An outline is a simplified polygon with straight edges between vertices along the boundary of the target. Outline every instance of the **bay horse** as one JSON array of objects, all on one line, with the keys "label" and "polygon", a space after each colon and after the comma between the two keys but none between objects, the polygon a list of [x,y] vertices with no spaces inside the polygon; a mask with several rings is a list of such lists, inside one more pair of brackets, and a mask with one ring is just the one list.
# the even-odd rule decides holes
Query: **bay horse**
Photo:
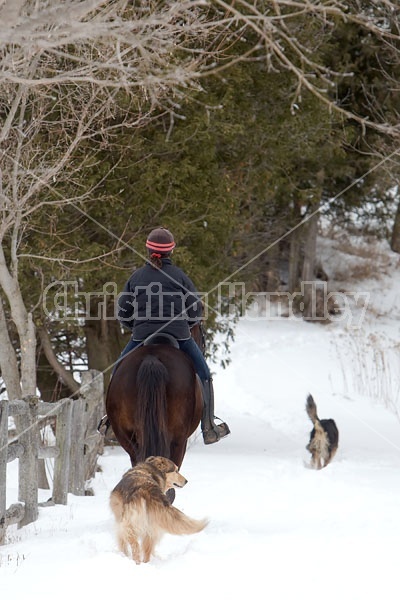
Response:
[{"label": "bay horse", "polygon": [[[151,456],[163,456],[170,459],[180,468],[186,451],[188,439],[198,427],[203,411],[202,387],[191,360],[179,347],[177,341],[167,334],[157,334],[152,336],[141,346],[136,348],[122,359],[110,381],[106,399],[106,411],[117,441],[128,454],[133,466]],[[204,339],[201,324],[197,324],[192,329],[192,337],[203,351]]]}]

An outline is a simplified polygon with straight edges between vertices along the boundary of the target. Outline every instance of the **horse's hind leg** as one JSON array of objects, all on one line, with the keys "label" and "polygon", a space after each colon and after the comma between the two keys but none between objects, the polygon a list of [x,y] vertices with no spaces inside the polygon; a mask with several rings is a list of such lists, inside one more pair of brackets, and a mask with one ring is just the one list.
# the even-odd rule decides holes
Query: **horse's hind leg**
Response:
[{"label": "horse's hind leg", "polygon": [[132,467],[136,465],[137,461],[136,457],[135,444],[135,439],[132,433],[125,430],[117,429],[113,429],[115,436],[122,448],[126,451],[130,458]]},{"label": "horse's hind leg", "polygon": [[[186,450],[187,442],[188,441],[184,440],[178,443],[176,442],[172,442],[170,449],[170,458],[179,468],[183,461]],[[172,488],[166,491],[166,495],[170,503],[173,504],[175,497],[175,490],[176,489]]]},{"label": "horse's hind leg", "polygon": [[187,441],[186,439],[179,442],[172,442],[170,449],[170,459],[179,467],[181,466],[186,452]]}]

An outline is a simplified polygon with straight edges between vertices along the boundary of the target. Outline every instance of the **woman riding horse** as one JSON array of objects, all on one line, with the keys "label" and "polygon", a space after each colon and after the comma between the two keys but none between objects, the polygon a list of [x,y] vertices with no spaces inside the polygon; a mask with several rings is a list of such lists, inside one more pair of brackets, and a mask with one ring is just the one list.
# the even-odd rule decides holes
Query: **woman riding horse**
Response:
[{"label": "woman riding horse", "polygon": [[191,336],[190,327],[201,321],[202,305],[193,282],[180,268],[172,264],[171,254],[176,245],[172,233],[163,227],[152,230],[146,242],[149,258],[145,265],[134,272],[127,282],[118,302],[118,317],[121,323],[132,331],[132,336],[119,358],[116,369],[121,359],[136,348],[143,345],[144,340],[155,334],[168,334],[177,340],[179,347],[192,361],[195,369],[202,383],[204,407],[201,422],[204,444],[215,443],[230,433],[227,423],[214,424],[214,395],[211,374],[202,352]]}]

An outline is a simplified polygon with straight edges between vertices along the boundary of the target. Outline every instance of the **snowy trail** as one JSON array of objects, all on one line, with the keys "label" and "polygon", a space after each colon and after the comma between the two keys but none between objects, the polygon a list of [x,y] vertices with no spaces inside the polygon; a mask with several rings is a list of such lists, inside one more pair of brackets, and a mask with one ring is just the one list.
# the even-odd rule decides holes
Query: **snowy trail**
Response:
[{"label": "snowy trail", "polygon": [[[94,597],[101,600],[123,593],[153,599],[162,596],[199,599],[214,596],[224,599],[244,597],[307,600],[317,594],[328,600],[374,600],[378,597],[398,598],[397,551],[400,532],[400,425],[395,415],[373,400],[353,393],[349,374],[354,365],[338,359],[347,343],[342,331],[334,327],[320,327],[297,321],[257,322],[243,320],[239,324],[229,369],[217,371],[215,378],[217,413],[229,423],[233,434],[221,443],[206,448],[198,437],[191,444],[181,470],[190,483],[177,493],[176,505],[193,518],[209,517],[210,523],[203,533],[186,537],[165,536],[158,548],[157,557],[148,564],[138,566],[117,552],[107,495],[130,464],[121,448],[107,448],[100,460],[103,470],[94,480],[95,497],[70,497],[68,506],[41,509],[39,521],[21,530],[11,530],[9,545],[0,548],[0,594],[13,600]],[[310,458],[305,449],[311,427],[304,409],[307,392],[313,393],[321,418],[334,417],[340,430],[339,451],[332,465],[318,473],[304,467]]]}]

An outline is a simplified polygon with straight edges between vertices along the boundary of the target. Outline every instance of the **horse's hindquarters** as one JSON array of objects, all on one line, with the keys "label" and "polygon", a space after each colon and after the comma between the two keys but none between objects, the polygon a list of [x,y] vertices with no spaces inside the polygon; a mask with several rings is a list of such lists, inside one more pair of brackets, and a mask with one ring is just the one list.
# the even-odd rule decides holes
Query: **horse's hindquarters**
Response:
[{"label": "horse's hindquarters", "polygon": [[107,413],[116,438],[131,458],[132,465],[152,455],[166,456],[180,466],[183,460],[186,448],[187,440],[198,427],[202,412],[202,393],[191,360],[181,351],[167,345],[152,345],[138,348],[125,356],[112,377],[107,391],[106,406]]}]

